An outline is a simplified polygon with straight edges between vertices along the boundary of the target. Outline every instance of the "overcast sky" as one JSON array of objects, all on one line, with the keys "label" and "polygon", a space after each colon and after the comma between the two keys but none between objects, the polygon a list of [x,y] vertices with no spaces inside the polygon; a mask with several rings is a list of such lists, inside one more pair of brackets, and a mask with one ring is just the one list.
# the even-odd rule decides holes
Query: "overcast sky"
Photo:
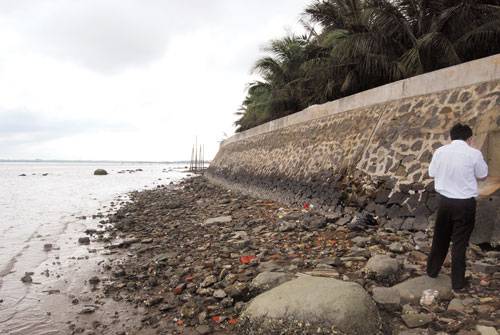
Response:
[{"label": "overcast sky", "polygon": [[231,135],[234,131],[235,114],[245,94],[246,85],[252,78],[249,68],[262,53],[262,48],[269,39],[283,36],[289,31],[301,32],[299,17],[309,0],[0,0],[0,159],[36,159],[174,160],[189,159],[195,136],[204,144],[207,158],[213,157],[224,134]]}]

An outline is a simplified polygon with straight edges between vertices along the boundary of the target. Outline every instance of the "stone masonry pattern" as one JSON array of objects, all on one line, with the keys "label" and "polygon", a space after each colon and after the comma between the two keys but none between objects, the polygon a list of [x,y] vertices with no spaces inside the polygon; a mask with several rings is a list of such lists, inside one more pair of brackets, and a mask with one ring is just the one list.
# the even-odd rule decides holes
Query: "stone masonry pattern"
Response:
[{"label": "stone masonry pattern", "polygon": [[[437,197],[433,190],[432,180],[426,173],[434,151],[449,141],[448,134],[453,124],[460,122],[470,124],[477,136],[500,131],[500,81],[496,80],[435,93],[383,103],[338,113],[223,145],[211,164],[208,174],[214,180],[239,186],[243,189],[259,190],[268,197],[279,194],[282,200],[299,203],[306,200],[324,209],[342,206],[360,206],[382,218],[390,218],[392,226],[398,229],[424,229],[428,226],[437,207]],[[497,192],[488,199],[488,204],[480,203],[477,207],[500,208],[500,197]],[[498,222],[498,213],[490,209],[487,219]],[[493,240],[500,240],[500,230],[497,223],[494,234]],[[490,239],[491,233],[481,239]]]}]

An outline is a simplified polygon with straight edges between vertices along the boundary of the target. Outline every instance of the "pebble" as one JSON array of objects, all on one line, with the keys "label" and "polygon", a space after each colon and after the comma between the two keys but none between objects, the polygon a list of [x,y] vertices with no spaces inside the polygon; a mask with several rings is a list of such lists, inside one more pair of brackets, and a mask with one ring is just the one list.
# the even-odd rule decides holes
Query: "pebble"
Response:
[{"label": "pebble", "polygon": [[[467,295],[454,302],[448,297],[429,307],[433,314],[424,312],[425,308],[401,306],[401,298],[390,288],[385,286],[424,274],[428,249],[409,251],[417,235],[375,225],[344,226],[358,216],[358,208],[340,209],[331,217],[321,215],[310,209],[289,207],[267,200],[256,199],[209,184],[198,176],[173,186],[133,193],[130,201],[105,218],[104,226],[109,227],[96,236],[106,236],[110,245],[126,241],[127,250],[116,249],[110,257],[113,261],[106,264],[102,277],[110,276],[98,287],[107,297],[132,302],[137,309],[144,309],[146,321],[142,325],[168,333],[178,333],[175,322],[179,321],[183,329],[199,333],[216,333],[231,326],[228,321],[237,318],[251,299],[268,287],[301,275],[321,276],[357,282],[373,294],[373,298],[388,317],[386,321],[396,328],[403,324],[408,327],[442,329],[449,333],[456,333],[463,326],[461,318],[455,315],[460,309],[459,300],[463,303],[464,311],[471,320],[482,318],[481,325],[487,327],[494,317],[488,306],[497,306],[498,301],[492,292],[499,287],[495,275],[480,274],[471,269],[477,296]],[[382,255],[381,270],[385,276],[371,276],[365,267],[371,255]],[[473,262],[482,262],[484,253],[480,250],[474,250],[475,254],[469,258]],[[163,329],[164,321],[173,319],[173,331]],[[419,232],[418,241],[431,240],[428,232]],[[479,285],[481,280],[488,280],[489,287]],[[120,258],[124,251],[129,253],[130,257]],[[445,264],[443,271],[450,271]],[[453,325],[453,331],[445,330]]]},{"label": "pebble", "polygon": [[90,243],[90,238],[86,236],[85,237],[81,237],[78,239],[78,243],[84,245],[89,245]]}]

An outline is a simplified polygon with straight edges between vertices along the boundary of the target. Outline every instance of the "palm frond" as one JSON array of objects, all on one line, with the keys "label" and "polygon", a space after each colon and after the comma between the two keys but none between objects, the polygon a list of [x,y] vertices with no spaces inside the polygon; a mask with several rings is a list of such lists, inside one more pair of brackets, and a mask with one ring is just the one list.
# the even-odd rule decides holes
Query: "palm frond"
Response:
[{"label": "palm frond", "polygon": [[455,48],[463,60],[467,61],[492,55],[500,53],[500,19],[486,23],[479,27],[466,33],[455,42]]}]

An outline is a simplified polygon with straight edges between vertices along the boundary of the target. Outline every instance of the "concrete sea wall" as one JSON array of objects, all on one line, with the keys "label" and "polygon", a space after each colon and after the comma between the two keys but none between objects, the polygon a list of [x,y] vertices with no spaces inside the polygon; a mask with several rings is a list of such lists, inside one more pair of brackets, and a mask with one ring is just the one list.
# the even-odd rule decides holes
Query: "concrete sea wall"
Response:
[{"label": "concrete sea wall", "polygon": [[497,190],[500,179],[500,54],[393,83],[325,104],[312,106],[305,110],[237,134],[223,142],[207,173],[212,181],[261,196],[293,203],[309,202],[325,211],[334,211],[338,206],[362,208],[377,215],[381,222],[397,229],[422,230],[431,225],[438,201],[431,178],[426,174],[434,150],[449,141],[449,129],[457,122],[467,123],[474,128],[476,145],[483,151],[490,167],[490,177],[483,189],[485,194],[478,204],[478,226],[473,239],[478,243],[487,242],[500,243],[500,194]]}]

